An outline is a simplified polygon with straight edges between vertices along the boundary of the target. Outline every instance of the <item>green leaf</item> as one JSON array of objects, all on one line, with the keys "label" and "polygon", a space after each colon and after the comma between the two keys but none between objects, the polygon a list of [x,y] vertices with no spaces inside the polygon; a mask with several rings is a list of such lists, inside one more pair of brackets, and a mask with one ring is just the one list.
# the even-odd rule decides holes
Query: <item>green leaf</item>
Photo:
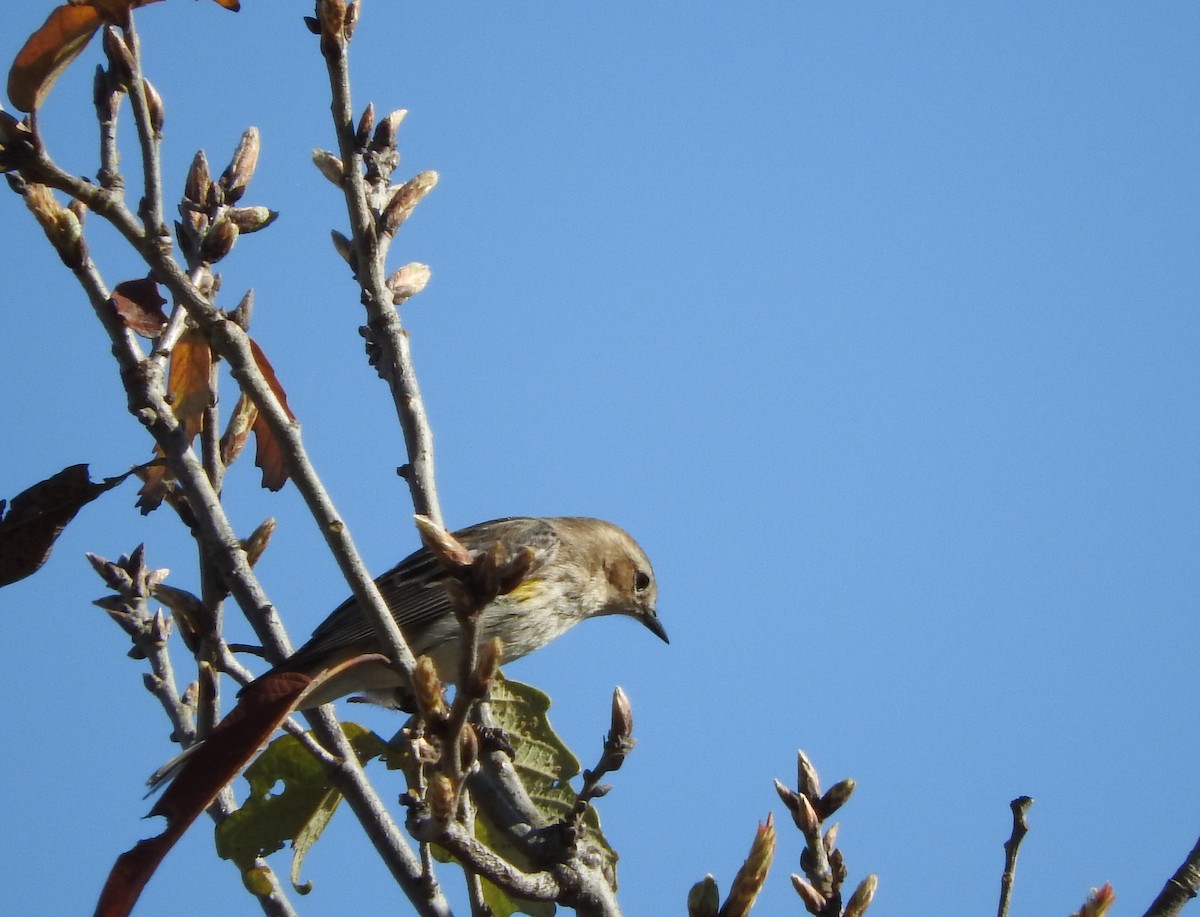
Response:
[{"label": "green leaf", "polygon": [[[232,860],[245,872],[253,868],[255,859],[276,852],[290,841],[294,849],[291,879],[297,891],[306,895],[312,885],[299,883],[299,873],[304,857],[322,833],[341,799],[341,794],[330,785],[323,767],[294,736],[285,735],[273,741],[245,772],[244,776],[250,785],[250,793],[242,806],[216,828],[217,853],[223,858]],[[382,754],[386,746],[381,738],[357,723],[343,723],[342,728],[362,762]],[[273,789],[282,782],[282,789],[274,793]]]}]

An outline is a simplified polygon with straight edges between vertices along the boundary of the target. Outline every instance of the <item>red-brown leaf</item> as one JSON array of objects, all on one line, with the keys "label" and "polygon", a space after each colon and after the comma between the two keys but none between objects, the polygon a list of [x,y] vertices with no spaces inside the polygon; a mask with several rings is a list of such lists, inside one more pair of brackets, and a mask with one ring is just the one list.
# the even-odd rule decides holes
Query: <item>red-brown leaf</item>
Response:
[{"label": "red-brown leaf", "polygon": [[[289,476],[283,454],[283,449],[260,412],[254,422],[253,429],[256,441],[256,452],[255,463],[263,472],[262,487],[276,492],[283,487]],[[290,420],[296,419],[287,402],[286,395],[270,363],[255,340],[250,339],[250,345],[255,362]]]},{"label": "red-brown leaf", "polygon": [[213,396],[211,385],[212,351],[203,334],[197,329],[188,329],[180,338],[172,352],[168,382],[168,388],[174,413],[184,428],[189,441],[203,429],[204,413],[212,402]]},{"label": "red-brown leaf", "polygon": [[141,336],[152,339],[159,337],[167,322],[167,318],[162,308],[166,301],[159,292],[157,284],[151,277],[120,282],[114,289],[110,300],[115,310],[129,328]]},{"label": "red-brown leaf", "polygon": [[53,10],[43,26],[26,41],[9,71],[7,89],[9,97],[17,109],[28,112],[39,107],[56,79],[81,52],[102,23],[101,12],[92,6],[62,5]]},{"label": "red-brown leaf", "polygon": [[124,480],[127,474],[97,482],[90,481],[87,464],[77,464],[66,468],[15,496],[4,514],[4,501],[0,501],[0,571],[0,586],[8,585],[34,573],[45,563],[57,538],[82,507]]},{"label": "red-brown leaf", "polygon": [[239,773],[286,718],[324,683],[359,665],[387,663],[387,659],[377,654],[367,654],[352,658],[310,677],[300,673],[283,671],[267,674],[250,685],[243,691],[238,704],[214,729],[206,741],[184,761],[178,773],[149,815],[166,816],[167,828],[158,836],[143,840],[118,858],[105,884],[95,911],[96,917],[127,917],[147,883],[165,856],[187,829],[229,782]]}]

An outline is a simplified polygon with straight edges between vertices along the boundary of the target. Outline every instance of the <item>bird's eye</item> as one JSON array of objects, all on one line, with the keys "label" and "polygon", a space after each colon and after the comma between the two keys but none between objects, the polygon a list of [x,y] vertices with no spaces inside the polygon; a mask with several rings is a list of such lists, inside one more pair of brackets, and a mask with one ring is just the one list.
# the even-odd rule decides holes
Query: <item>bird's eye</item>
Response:
[{"label": "bird's eye", "polygon": [[634,587],[636,592],[642,592],[649,588],[651,581],[650,575],[646,572],[642,570],[636,571]]}]

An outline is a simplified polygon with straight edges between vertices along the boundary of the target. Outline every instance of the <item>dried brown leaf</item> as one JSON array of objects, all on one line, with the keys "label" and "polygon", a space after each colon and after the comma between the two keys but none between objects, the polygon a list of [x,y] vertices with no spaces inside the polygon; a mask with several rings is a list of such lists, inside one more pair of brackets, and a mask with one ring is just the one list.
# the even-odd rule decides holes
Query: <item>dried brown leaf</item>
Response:
[{"label": "dried brown leaf", "polygon": [[183,427],[189,441],[203,429],[204,413],[212,402],[214,395],[211,386],[212,350],[202,332],[197,329],[189,329],[182,334],[172,351],[168,381],[168,388],[174,413]]},{"label": "dried brown leaf", "polygon": [[0,586],[7,585],[31,575],[45,563],[57,538],[82,507],[124,480],[129,473],[97,482],[91,482],[87,464],[77,464],[66,468],[20,493],[10,501],[6,514],[4,500],[0,502]]},{"label": "dried brown leaf", "polygon": [[[262,487],[276,492],[283,487],[289,476],[284,459],[283,449],[275,437],[264,417],[260,413],[253,423],[253,430],[256,441],[256,454],[255,463],[263,472]],[[256,364],[289,420],[294,420],[295,416],[288,405],[286,395],[270,363],[256,341],[250,339],[249,343]]]},{"label": "dried brown leaf", "polygon": [[159,292],[157,284],[151,277],[124,281],[114,288],[110,300],[115,310],[127,327],[142,337],[153,339],[159,336],[167,324],[167,317],[162,308],[166,301]]}]

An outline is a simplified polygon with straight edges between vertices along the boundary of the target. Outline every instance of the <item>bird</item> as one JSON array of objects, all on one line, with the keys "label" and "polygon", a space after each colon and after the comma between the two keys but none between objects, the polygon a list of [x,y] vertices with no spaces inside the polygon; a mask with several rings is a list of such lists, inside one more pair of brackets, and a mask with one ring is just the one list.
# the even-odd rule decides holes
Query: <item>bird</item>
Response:
[{"label": "bird", "polygon": [[[498,545],[510,557],[527,550],[529,565],[514,589],[497,597],[482,610],[479,626],[480,644],[498,636],[502,643],[501,664],[505,664],[543,647],[586,618],[620,614],[637,620],[667,644],[670,640],[657,615],[657,586],[652,566],[643,549],[625,530],[605,520],[583,517],[508,517],[475,524],[452,534],[470,552],[477,554]],[[450,572],[428,548],[421,547],[375,580],[387,607],[415,656],[429,656],[443,682],[455,681],[460,653],[459,624],[453,609]],[[354,597],[335,608],[298,650],[263,676],[281,672],[298,672],[312,677],[352,657],[381,650],[373,626]],[[402,675],[391,666],[382,662],[360,665],[330,679],[305,699],[304,708],[314,707],[353,693],[375,701],[398,689],[402,697],[407,688]]]}]

